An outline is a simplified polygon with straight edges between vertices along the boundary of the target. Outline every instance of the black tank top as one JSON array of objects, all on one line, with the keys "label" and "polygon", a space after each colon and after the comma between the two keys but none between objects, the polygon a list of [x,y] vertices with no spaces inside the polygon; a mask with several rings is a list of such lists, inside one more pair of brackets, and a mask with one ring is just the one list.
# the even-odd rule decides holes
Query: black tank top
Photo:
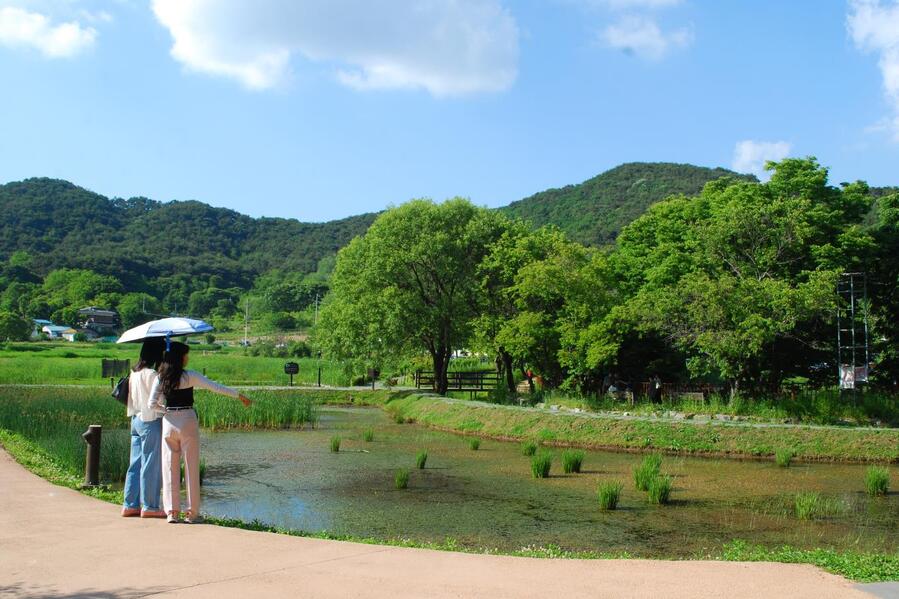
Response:
[{"label": "black tank top", "polygon": [[194,404],[193,386],[188,388],[178,389],[166,395],[166,405],[171,408],[178,407],[192,407]]}]

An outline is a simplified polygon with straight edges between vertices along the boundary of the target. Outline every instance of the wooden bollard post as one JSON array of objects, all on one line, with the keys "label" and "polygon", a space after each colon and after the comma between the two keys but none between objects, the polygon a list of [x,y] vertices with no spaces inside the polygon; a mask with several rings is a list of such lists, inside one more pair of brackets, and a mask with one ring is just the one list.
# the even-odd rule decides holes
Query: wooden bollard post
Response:
[{"label": "wooden bollard post", "polygon": [[87,444],[84,486],[97,486],[100,484],[99,477],[99,472],[102,425],[90,425],[88,430],[82,436]]}]

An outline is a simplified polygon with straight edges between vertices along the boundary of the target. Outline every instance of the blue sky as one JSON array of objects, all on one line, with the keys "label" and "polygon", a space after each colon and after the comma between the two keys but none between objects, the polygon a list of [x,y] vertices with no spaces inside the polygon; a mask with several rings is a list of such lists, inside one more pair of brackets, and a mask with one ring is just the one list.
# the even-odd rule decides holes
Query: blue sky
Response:
[{"label": "blue sky", "polygon": [[481,205],[500,206],[546,188],[579,182],[626,161],[672,161],[756,171],[765,158],[813,155],[830,168],[833,182],[862,179],[874,185],[899,185],[899,3],[895,0],[744,0],[381,0],[0,0],[0,182],[43,176],[63,178],[108,196],[147,196],[161,201],[195,199],[255,216],[281,216],[316,222],[379,209],[416,197],[466,196]]}]

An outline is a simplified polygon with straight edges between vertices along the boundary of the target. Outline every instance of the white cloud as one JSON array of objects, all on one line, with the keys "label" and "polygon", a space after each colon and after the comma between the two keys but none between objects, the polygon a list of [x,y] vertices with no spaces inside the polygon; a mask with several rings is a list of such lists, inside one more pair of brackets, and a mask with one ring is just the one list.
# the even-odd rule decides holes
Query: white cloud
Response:
[{"label": "white cloud", "polygon": [[734,150],[732,169],[737,172],[754,174],[761,179],[766,179],[769,175],[764,169],[766,161],[779,161],[788,156],[791,150],[791,144],[785,141],[770,142],[766,141],[745,140],[737,143]]},{"label": "white cloud", "polygon": [[233,0],[227,3],[215,0],[152,0],[153,12],[173,36],[172,56],[190,69],[236,79],[249,88],[262,89],[278,86],[288,78],[292,57],[332,67],[339,82],[358,89],[420,88],[439,96],[501,91],[511,86],[517,76],[519,30],[515,21],[499,0],[397,0],[374,3],[369,0]]},{"label": "white cloud", "polygon": [[0,44],[15,48],[30,48],[38,50],[45,56],[51,58],[70,57],[92,46],[96,37],[96,30],[90,27],[84,27],[76,21],[54,24],[43,14],[16,7],[0,7]]},{"label": "white cloud", "polygon": [[890,126],[895,140],[899,142],[899,0],[883,3],[879,0],[850,0],[850,11],[847,17],[847,27],[856,46],[865,51],[878,53],[885,94],[894,114],[890,120]]},{"label": "white cloud", "polygon": [[601,38],[608,46],[639,57],[650,60],[659,60],[665,57],[671,50],[688,46],[693,40],[693,34],[687,29],[679,29],[668,32],[663,31],[654,20],[646,17],[632,15],[628,15],[621,18],[615,23],[606,27],[601,34]]}]

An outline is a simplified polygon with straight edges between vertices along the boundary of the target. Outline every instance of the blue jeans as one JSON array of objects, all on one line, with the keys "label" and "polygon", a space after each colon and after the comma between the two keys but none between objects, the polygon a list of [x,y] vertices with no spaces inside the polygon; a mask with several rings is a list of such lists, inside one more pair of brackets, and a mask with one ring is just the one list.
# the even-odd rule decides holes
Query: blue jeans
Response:
[{"label": "blue jeans", "polygon": [[143,422],[138,415],[134,415],[131,422],[131,439],[130,462],[126,477],[124,491],[124,507],[132,509],[141,508],[145,510],[159,510],[159,502],[161,486],[161,442],[162,420],[158,419],[151,422]]}]

